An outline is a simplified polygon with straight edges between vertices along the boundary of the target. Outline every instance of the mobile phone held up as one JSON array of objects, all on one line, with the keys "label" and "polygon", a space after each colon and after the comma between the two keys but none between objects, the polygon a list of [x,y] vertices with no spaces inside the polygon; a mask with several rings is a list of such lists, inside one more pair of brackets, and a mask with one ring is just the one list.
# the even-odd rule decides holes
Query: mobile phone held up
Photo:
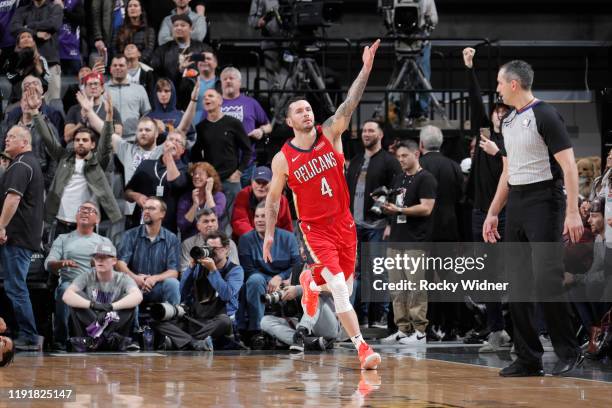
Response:
[{"label": "mobile phone held up", "polygon": [[204,61],[205,59],[205,57],[203,53],[195,53],[190,56],[191,61],[196,62]]},{"label": "mobile phone held up", "polygon": [[480,128],[480,134],[484,139],[489,140],[491,136],[490,128]]}]

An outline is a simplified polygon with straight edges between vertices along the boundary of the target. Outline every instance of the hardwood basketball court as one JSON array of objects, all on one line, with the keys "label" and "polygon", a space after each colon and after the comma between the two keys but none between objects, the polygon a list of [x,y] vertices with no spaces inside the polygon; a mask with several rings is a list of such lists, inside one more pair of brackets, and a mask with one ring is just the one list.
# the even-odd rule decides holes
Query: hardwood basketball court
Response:
[{"label": "hardwood basketball court", "polygon": [[[612,403],[612,371],[599,363],[588,362],[568,378],[548,377],[509,379],[498,377],[499,367],[505,366],[511,357],[508,351],[495,354],[477,354],[476,348],[459,345],[440,345],[421,348],[376,347],[383,355],[383,366],[377,371],[361,372],[355,354],[346,343],[332,352],[318,354],[292,355],[286,352],[148,353],[116,354],[18,354],[12,366],[0,369],[1,406],[63,407],[173,407],[186,406],[209,407],[279,407],[298,406],[321,407],[536,407],[609,407]],[[70,402],[36,400],[9,403],[7,389],[30,387],[37,389],[72,387],[76,397]],[[549,372],[554,360],[553,353],[545,353],[545,367]]]}]

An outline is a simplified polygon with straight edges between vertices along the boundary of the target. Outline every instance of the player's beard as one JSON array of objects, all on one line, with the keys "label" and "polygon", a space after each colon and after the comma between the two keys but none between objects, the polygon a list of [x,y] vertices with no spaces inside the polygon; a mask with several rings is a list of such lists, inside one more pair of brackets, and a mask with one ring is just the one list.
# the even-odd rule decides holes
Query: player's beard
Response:
[{"label": "player's beard", "polygon": [[299,129],[295,129],[297,130],[301,133],[310,133],[313,129],[315,125],[313,120],[312,123],[308,125],[304,125]]}]

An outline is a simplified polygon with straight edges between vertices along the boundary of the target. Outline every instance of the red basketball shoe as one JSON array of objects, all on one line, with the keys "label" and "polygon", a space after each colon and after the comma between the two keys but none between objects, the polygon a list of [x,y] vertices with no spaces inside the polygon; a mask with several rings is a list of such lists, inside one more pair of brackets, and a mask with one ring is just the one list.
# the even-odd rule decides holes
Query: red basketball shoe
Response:
[{"label": "red basketball shoe", "polygon": [[301,302],[304,311],[309,317],[314,317],[316,313],[318,308],[319,298],[319,292],[315,291],[311,289],[310,284],[313,280],[312,274],[310,270],[305,270],[300,274],[299,281],[303,291]]},{"label": "red basketball shoe", "polygon": [[375,370],[381,362],[381,358],[379,354],[373,351],[373,350],[366,342],[362,342],[359,348],[358,353],[359,358],[361,363],[361,369],[371,370]]}]

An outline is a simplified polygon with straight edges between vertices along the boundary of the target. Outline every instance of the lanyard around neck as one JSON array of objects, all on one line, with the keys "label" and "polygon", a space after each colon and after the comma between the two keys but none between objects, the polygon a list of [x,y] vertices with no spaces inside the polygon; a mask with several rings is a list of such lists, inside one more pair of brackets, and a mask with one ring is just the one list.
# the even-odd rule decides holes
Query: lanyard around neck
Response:
[{"label": "lanyard around neck", "polygon": [[167,170],[165,170],[161,176],[161,177],[159,176],[158,171],[158,162],[155,163],[155,169],[154,167],[155,174],[159,181],[159,186],[162,186],[163,182],[164,177],[165,178],[167,174]]}]

